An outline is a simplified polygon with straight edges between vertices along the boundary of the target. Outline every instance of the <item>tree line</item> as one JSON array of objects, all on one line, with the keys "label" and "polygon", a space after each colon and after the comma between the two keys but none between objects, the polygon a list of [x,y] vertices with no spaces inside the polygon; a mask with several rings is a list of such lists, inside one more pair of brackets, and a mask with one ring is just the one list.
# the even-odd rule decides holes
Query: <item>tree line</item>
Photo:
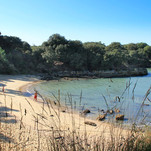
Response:
[{"label": "tree line", "polygon": [[141,42],[139,43],[131,43],[122,45],[120,42],[114,42],[106,46],[106,45],[101,42],[89,42],[83,43],[77,40],[67,40],[65,37],[58,34],[53,34],[48,40],[44,42],[39,46],[31,46],[26,42],[22,41],[19,37],[7,36],[0,35],[0,74],[17,74],[24,73],[22,74],[31,73],[29,74],[36,73],[45,73],[54,72],[59,70],[76,71],[82,71],[111,70],[120,70],[132,68],[151,67],[151,47],[146,43]]}]

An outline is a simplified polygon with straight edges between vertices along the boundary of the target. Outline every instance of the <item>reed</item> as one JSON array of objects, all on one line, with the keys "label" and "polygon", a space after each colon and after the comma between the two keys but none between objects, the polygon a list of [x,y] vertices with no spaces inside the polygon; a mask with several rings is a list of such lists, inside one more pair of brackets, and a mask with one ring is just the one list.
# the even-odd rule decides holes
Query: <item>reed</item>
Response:
[{"label": "reed", "polygon": [[[43,150],[50,151],[122,151],[146,151],[151,149],[151,134],[150,127],[146,127],[145,129],[141,130],[137,128],[136,122],[130,129],[126,130],[129,131],[128,135],[124,136],[123,137],[122,132],[123,128],[118,130],[114,124],[110,124],[108,134],[107,136],[105,130],[106,132],[107,127],[100,131],[91,135],[88,132],[87,128],[92,126],[82,125],[81,124],[79,115],[79,121],[77,125],[74,115],[75,105],[70,94],[68,94],[68,100],[70,103],[70,108],[66,106],[66,112],[64,113],[62,111],[62,107],[60,103],[60,90],[58,93],[58,97],[55,96],[57,104],[47,98],[45,98],[40,95],[43,101],[42,109],[40,113],[36,113],[35,109],[27,98],[25,99],[33,111],[33,122],[36,126],[34,128],[27,126],[23,121],[27,113],[28,109],[24,110],[23,111],[21,103],[20,105],[20,110],[21,118],[17,120],[19,122],[9,123],[8,121],[17,118],[12,115],[13,105],[12,100],[10,107],[10,113],[6,110],[0,111],[0,151],[11,150],[25,150],[23,151],[30,150],[35,150],[39,151]],[[66,125],[66,120],[62,121],[65,122],[62,124],[61,114],[68,114],[70,115],[72,121],[72,125],[64,127],[61,125]],[[138,114],[139,114],[142,107],[150,92],[150,88],[146,94],[143,101]],[[5,109],[9,108],[6,105],[7,98],[5,95],[4,99],[5,105]],[[82,93],[80,96],[80,106],[82,99]],[[104,98],[108,107],[107,101],[104,96]],[[6,116],[1,116],[3,111],[3,114]],[[85,122],[88,119],[84,118],[84,119]]]}]

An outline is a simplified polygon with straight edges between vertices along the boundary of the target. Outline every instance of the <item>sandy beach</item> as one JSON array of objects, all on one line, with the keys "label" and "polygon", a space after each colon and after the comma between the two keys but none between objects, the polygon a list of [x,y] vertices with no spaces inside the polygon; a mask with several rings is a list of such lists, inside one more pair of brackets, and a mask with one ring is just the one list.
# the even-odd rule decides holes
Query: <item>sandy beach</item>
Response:
[{"label": "sandy beach", "polygon": [[[0,75],[0,109],[1,123],[10,124],[14,125],[14,124],[18,123],[18,127],[14,129],[20,129],[24,128],[24,130],[31,131],[33,132],[37,130],[42,132],[46,132],[53,129],[54,130],[58,130],[71,132],[74,131],[78,132],[80,136],[83,136],[86,131],[87,136],[92,139],[98,137],[103,136],[106,138],[110,138],[112,132],[112,135],[117,136],[117,139],[122,136],[124,136],[124,137],[128,135],[128,131],[123,129],[124,128],[118,128],[114,125],[99,121],[93,121],[80,116],[80,115],[76,113],[72,110],[66,108],[62,108],[57,106],[53,104],[42,103],[42,99],[37,101],[33,100],[33,95],[29,94],[30,93],[26,91],[28,86],[30,86],[35,83],[40,81],[40,77],[36,76],[26,75]],[[97,125],[93,126],[84,124],[85,121],[89,121],[93,122]],[[5,118],[6,121],[3,120],[3,114],[7,114],[7,119]],[[5,85],[5,89],[4,94],[2,91],[2,85]],[[43,137],[46,137],[47,133],[46,135]],[[31,138],[33,137],[32,135]]]}]

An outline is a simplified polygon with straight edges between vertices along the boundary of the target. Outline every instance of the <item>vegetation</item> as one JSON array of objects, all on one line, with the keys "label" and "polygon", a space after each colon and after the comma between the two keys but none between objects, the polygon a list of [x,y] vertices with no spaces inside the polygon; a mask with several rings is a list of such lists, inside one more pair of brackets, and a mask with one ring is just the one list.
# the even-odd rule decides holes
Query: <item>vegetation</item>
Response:
[{"label": "vegetation", "polygon": [[[65,110],[67,112],[63,113],[62,112],[59,99],[55,101],[59,104],[57,105],[48,99],[43,99],[43,96],[42,99],[45,103],[48,108],[48,111],[43,105],[41,112],[36,113],[35,108],[29,103],[30,101],[26,99],[33,111],[32,118],[33,116],[33,127],[25,124],[23,120],[28,112],[28,107],[24,110],[20,103],[20,113],[21,115],[19,120],[17,122],[15,115],[11,114],[14,109],[12,107],[14,106],[11,101],[11,107],[3,106],[0,107],[0,150],[34,150],[41,151],[39,150],[54,151],[150,151],[151,147],[151,134],[150,127],[146,127],[145,129],[137,127],[137,125],[133,125],[126,130],[127,133],[124,133],[124,129],[123,129],[122,125],[110,124],[110,128],[105,127],[101,127],[102,123],[97,125],[97,131],[93,131],[96,127],[93,130],[93,126],[96,126],[96,125],[86,126],[82,127],[81,125],[84,121],[79,119],[77,123],[74,117],[74,108],[71,100],[71,106]],[[67,119],[63,123],[68,126],[62,127],[61,124],[61,114],[70,114],[72,122],[72,125],[69,129]],[[92,134],[87,131],[87,127],[91,127]]]},{"label": "vegetation", "polygon": [[0,35],[0,73],[12,74],[15,73],[48,73],[51,71],[59,70],[76,71],[82,71],[86,70],[90,71],[99,70],[118,70],[131,68],[138,67],[136,68],[143,67],[151,67],[151,46],[145,43],[132,43],[123,45],[118,42],[114,42],[107,46],[100,42],[91,42],[83,43],[77,40],[76,41],[68,40],[64,37],[58,34],[53,34],[55,35],[50,36],[48,40],[39,46],[30,46],[27,42],[23,42],[22,40],[17,37],[7,36]]}]

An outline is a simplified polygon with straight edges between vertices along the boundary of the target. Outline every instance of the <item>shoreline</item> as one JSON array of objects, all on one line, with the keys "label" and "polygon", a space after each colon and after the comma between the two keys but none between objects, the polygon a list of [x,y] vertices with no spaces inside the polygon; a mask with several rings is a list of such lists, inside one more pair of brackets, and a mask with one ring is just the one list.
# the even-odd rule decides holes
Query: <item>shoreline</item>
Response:
[{"label": "shoreline", "polygon": [[[100,122],[102,122],[108,124],[113,124],[117,125],[121,123],[126,129],[132,126],[133,123],[131,122],[127,122],[128,120],[128,118],[123,119],[125,120],[120,121],[116,121],[115,118],[115,116],[119,113],[115,113],[117,112],[113,110],[113,114],[109,114],[105,120],[99,121]],[[93,113],[90,108],[85,108],[86,111],[86,109],[90,109],[91,112],[87,114],[81,114],[83,113],[81,112],[85,110],[82,110],[75,108],[74,110],[74,114],[77,114],[75,115],[82,117],[80,118],[85,118],[87,120],[92,120],[94,122],[98,122],[97,117],[100,115],[104,114],[103,113],[101,114]],[[25,85],[21,86],[19,89],[21,92],[22,90],[23,95],[30,98],[33,102],[34,93],[32,93],[29,91],[28,90],[29,87],[32,87],[37,84],[43,82],[48,82],[45,80],[39,80],[37,81],[33,81],[35,82]],[[60,105],[54,104],[55,101],[56,103],[56,99],[54,100],[50,100],[50,101],[53,106],[53,108],[58,109],[59,106],[61,112],[67,112],[64,110],[68,109],[69,111],[70,105],[67,105],[60,103]],[[61,78],[64,80],[70,81],[77,80],[77,78]],[[38,97],[38,101],[36,102],[42,104],[43,102],[42,98],[39,95]],[[45,100],[50,99],[46,97],[48,96],[42,96]],[[86,79],[84,78],[78,78],[78,80],[81,79]],[[141,127],[144,125],[139,125],[139,127]],[[113,116],[114,114],[114,118],[110,116]],[[44,104],[46,105],[46,101]],[[28,94],[29,92],[30,96]],[[70,111],[71,113],[71,108]],[[27,91],[27,95],[26,93]],[[120,112],[119,114],[121,114]],[[106,112],[107,114],[107,111]]]},{"label": "shoreline", "polygon": [[[43,81],[39,81],[39,77],[35,77],[23,75],[19,76],[9,76],[11,75],[1,76],[0,74],[0,83],[2,78],[6,85],[6,91],[4,94],[0,93],[0,113],[7,113],[7,117],[4,117],[3,114],[0,114],[0,121],[2,133],[8,136],[14,138],[17,142],[21,142],[20,137],[23,133],[23,138],[22,142],[26,141],[25,138],[27,138],[29,145],[31,141],[32,142],[29,148],[33,148],[30,150],[34,150],[37,143],[39,139],[47,144],[47,139],[48,141],[54,132],[56,138],[61,137],[65,135],[66,136],[74,134],[78,136],[79,139],[83,139],[86,135],[88,142],[95,141],[97,139],[103,138],[103,141],[110,141],[112,135],[116,141],[121,139],[119,138],[123,138],[127,139],[131,134],[131,132],[129,128],[120,124],[113,123],[109,123],[102,121],[87,119],[87,117],[82,117],[78,114],[77,114],[75,110],[67,110],[67,112],[62,112],[61,108],[50,103],[50,105],[39,102],[33,101],[32,97],[27,96],[23,96],[22,91],[24,92],[28,87],[32,85]],[[9,143],[5,142],[8,146],[9,148]],[[12,146],[15,145],[11,141]],[[8,133],[13,130],[13,133]],[[44,144],[43,148],[47,147]],[[3,124],[3,120],[7,120],[4,122]],[[6,129],[4,128],[9,127]],[[0,138],[1,140],[1,135]]]},{"label": "shoreline", "polygon": [[[0,112],[4,112],[3,108],[6,108],[5,112],[7,112],[8,118],[10,122],[9,124],[13,124],[17,123],[23,125],[26,129],[30,128],[32,130],[36,130],[36,122],[38,117],[39,124],[40,122],[39,127],[38,127],[40,131],[47,131],[53,127],[54,130],[61,129],[59,130],[65,131],[74,130],[80,134],[80,135],[84,135],[86,131],[88,135],[92,137],[98,137],[103,134],[106,138],[108,138],[111,130],[113,130],[116,137],[117,136],[121,135],[124,137],[128,136],[130,130],[126,130],[124,126],[122,125],[113,124],[102,121],[87,119],[87,117],[82,117],[78,114],[77,114],[75,110],[67,110],[66,112],[62,112],[61,108],[57,106],[54,107],[51,103],[48,107],[48,105],[43,103],[34,101],[31,97],[27,97],[23,96],[21,91],[25,91],[28,86],[33,84],[39,82],[39,79],[34,77],[29,77],[24,75],[18,76],[8,76],[6,75],[5,77],[0,75],[0,82],[3,78],[3,83],[5,80],[6,87],[5,91],[6,90],[5,94],[0,93]],[[96,124],[96,126],[88,125],[84,123],[88,121]]]},{"label": "shoreline", "polygon": [[[46,106],[48,104],[45,102],[43,102],[42,98],[38,97],[38,101],[34,101],[33,98],[34,100],[34,93],[29,92],[27,89],[30,87],[31,87],[36,84],[43,82],[45,82],[45,80],[40,80],[40,77],[36,78],[36,79],[27,81],[22,85],[22,83],[18,88],[17,86],[17,91],[18,89],[21,96],[20,98],[20,96],[14,97],[19,97],[20,100],[21,98],[22,97],[22,99],[27,100],[25,99],[29,99],[31,104],[37,107],[38,106],[42,108],[42,106]],[[89,112],[87,115],[82,115],[80,111],[81,110],[74,109],[70,109],[69,110],[70,106],[66,106],[62,104],[58,105],[54,104],[54,100],[49,100],[51,104],[51,108],[52,106],[55,110],[59,110],[61,112],[67,113],[72,112],[74,112],[75,115],[85,120],[88,120],[101,124],[99,123],[112,124],[118,125],[119,123],[115,121],[113,121],[114,119],[109,119],[101,121],[97,121],[97,116],[98,118],[97,114],[94,118],[94,115],[93,117],[89,116]],[[131,126],[130,122],[129,124],[122,124],[122,126],[127,127]],[[15,79],[21,76],[19,75],[15,75],[17,76],[15,76],[14,75],[9,77],[13,77]],[[29,77],[25,75],[21,75],[22,78],[23,77]],[[111,122],[107,120],[113,120],[111,121],[113,122]],[[67,110],[68,108],[68,111],[67,112],[64,110]],[[23,82],[21,79],[21,83]],[[29,78],[31,77],[33,76],[28,76],[30,77]],[[32,77],[34,77],[35,79],[35,76]],[[1,76],[0,79],[1,81]],[[8,76],[7,74],[6,76]],[[23,104],[24,106],[24,103]],[[29,103],[28,104],[29,106]],[[71,111],[72,110],[74,111]],[[88,116],[90,117],[87,117]]]},{"label": "shoreline", "polygon": [[50,80],[62,78],[66,77],[67,78],[86,78],[90,79],[101,78],[115,78],[126,77],[143,76],[148,75],[148,73],[147,68],[128,68],[130,69],[121,70],[117,71],[119,70],[107,70],[91,71],[92,72],[88,71],[57,71],[47,74],[43,75],[41,79],[44,80]]},{"label": "shoreline", "polygon": [[[57,102],[53,100],[49,100],[51,104],[55,110],[58,110],[59,107],[59,111],[66,113],[72,112],[72,110],[74,114],[87,121],[91,121],[92,122],[97,123],[101,122],[108,125],[113,125],[118,127],[120,125],[124,126],[123,130],[124,129],[128,129],[130,128],[132,123],[123,123],[124,121],[125,120],[121,121],[117,121],[114,119],[109,117],[109,119],[107,119],[100,121],[97,120],[98,115],[92,116],[93,115],[89,115],[89,113],[84,115],[81,111],[76,108],[77,109],[71,109],[69,104],[69,106],[67,105],[63,105],[62,103],[58,104],[54,104],[54,102]],[[31,96],[29,96],[25,94],[28,97],[33,101],[34,93],[33,94],[30,92],[28,90],[29,87],[32,87],[37,84],[42,82],[46,82],[46,80],[40,80],[36,81],[33,81],[35,82],[25,85],[21,86],[19,89],[22,93],[27,92],[31,94]],[[46,102],[43,102],[43,98],[42,100],[41,96],[38,96],[37,101],[36,103],[41,104],[45,104],[46,106]],[[78,79],[76,78],[67,78],[69,79],[64,78],[62,79],[69,80],[76,80]],[[47,97],[44,96],[44,100],[47,100]],[[82,79],[84,78],[80,78],[77,80],[81,79]],[[112,116],[111,114],[110,116]],[[120,124],[121,123],[123,124]]]},{"label": "shoreline", "polygon": [[43,80],[37,80],[39,81],[34,81],[31,83],[29,83],[20,87],[19,86],[19,91],[21,91],[25,97],[31,97],[35,94],[31,92],[28,90],[28,89],[34,85],[45,81]]}]

